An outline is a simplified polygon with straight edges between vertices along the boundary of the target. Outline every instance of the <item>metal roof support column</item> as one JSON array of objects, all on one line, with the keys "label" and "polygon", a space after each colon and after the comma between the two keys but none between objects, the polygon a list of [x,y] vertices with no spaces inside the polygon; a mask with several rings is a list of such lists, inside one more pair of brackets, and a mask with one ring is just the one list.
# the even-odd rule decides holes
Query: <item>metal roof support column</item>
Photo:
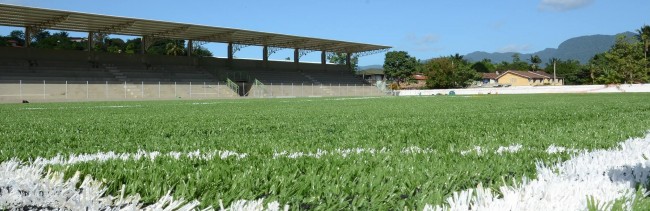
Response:
[{"label": "metal roof support column", "polygon": [[322,51],[321,54],[321,63],[322,65],[326,65],[326,61],[327,63],[326,58],[327,58],[326,55],[327,54],[326,51]]},{"label": "metal roof support column", "polygon": [[349,70],[352,71],[353,69],[352,70],[351,57],[351,53],[346,53],[346,65],[347,65]]},{"label": "metal roof support column", "polygon": [[265,67],[268,68],[269,66],[269,60],[268,62],[269,55],[269,51],[268,46],[264,45],[263,48],[263,62]]},{"label": "metal roof support column", "polygon": [[229,62],[232,62],[234,56],[233,55],[234,53],[233,48],[233,44],[231,41],[229,44],[228,42],[228,47],[227,51],[228,59]]},{"label": "metal roof support column", "polygon": [[322,65],[324,70],[327,70],[326,59],[327,57],[326,56],[327,52],[323,50],[322,52],[321,50],[321,63]]},{"label": "metal roof support column", "polygon": [[231,68],[233,68],[234,52],[234,47],[232,42],[230,42],[228,43],[227,52],[227,66]]},{"label": "metal roof support column", "polygon": [[87,47],[87,51],[91,52],[92,50],[93,52],[94,33],[92,32],[88,32]]},{"label": "metal roof support column", "polygon": [[193,40],[189,39],[191,40],[188,40],[188,49],[187,56],[190,57],[192,56],[193,46]]},{"label": "metal roof support column", "polygon": [[269,54],[268,46],[263,46],[263,60],[264,62],[268,62]]},{"label": "metal roof support column", "polygon": [[142,36],[141,39],[141,54],[146,54],[146,41],[145,36]]},{"label": "metal roof support column", "polygon": [[25,45],[23,46],[27,47],[30,47],[31,39],[32,27],[28,26],[26,26],[25,29]]},{"label": "metal roof support column", "polygon": [[294,50],[294,62],[296,65],[296,69],[299,69],[300,55],[299,49],[297,48],[295,49]]}]

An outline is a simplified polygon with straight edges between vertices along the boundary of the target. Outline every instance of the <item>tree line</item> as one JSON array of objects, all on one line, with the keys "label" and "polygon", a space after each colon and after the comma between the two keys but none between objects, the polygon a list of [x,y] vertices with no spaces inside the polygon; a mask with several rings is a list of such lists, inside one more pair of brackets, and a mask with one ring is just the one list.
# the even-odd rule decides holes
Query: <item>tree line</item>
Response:
[{"label": "tree line", "polygon": [[[88,51],[88,39],[82,38],[74,38],[69,36],[69,33],[62,31],[53,33],[46,30],[39,31],[31,36],[31,39],[26,41],[24,32],[20,30],[14,30],[6,36],[0,36],[0,46],[26,46],[26,42],[29,42],[30,47],[39,48]],[[137,38],[124,40],[120,38],[111,38],[108,34],[96,33],[92,36],[94,41],[91,46],[92,51],[112,53],[135,54],[142,54],[142,38]],[[174,56],[187,55],[188,47],[186,49],[185,40],[162,39],[158,39],[146,49],[146,54],[157,55],[170,55]],[[200,46],[195,46],[192,51],[192,55],[197,56],[214,56],[210,51]]]},{"label": "tree line", "polygon": [[596,55],[585,65],[576,60],[565,60],[553,58],[543,63],[539,56],[533,55],[529,58],[522,59],[519,54],[513,54],[511,62],[495,63],[488,59],[470,63],[459,54],[444,56],[423,61],[411,56],[405,51],[394,51],[386,53],[385,61],[383,66],[385,75],[396,83],[398,88],[400,83],[410,82],[414,73],[427,75],[426,88],[462,88],[470,86],[473,82],[481,79],[483,73],[493,73],[497,71],[515,70],[526,71],[543,71],[564,79],[564,83],[568,85],[597,84],[619,84],[646,83],[650,82],[650,63],[649,59],[650,37],[650,26],[645,25],[636,31],[637,35],[633,37],[619,36],[613,46],[607,51]]},{"label": "tree line", "polygon": [[[44,30],[36,33],[32,36],[29,42],[31,47],[40,48],[70,50],[75,50],[88,51],[88,39],[73,39],[67,32],[63,31],[53,33]],[[93,39],[95,41],[92,46],[92,51],[113,53],[136,54],[142,54],[142,42],[141,38],[129,39],[125,41],[119,38],[110,38],[107,34],[95,33]],[[161,39],[155,41],[146,51],[147,54],[158,55],[170,55],[174,56],[187,55],[188,50],[185,46],[185,40]],[[6,36],[0,36],[0,46],[10,47],[14,45],[22,47],[26,44],[24,31],[18,30],[14,30]],[[327,59],[330,63],[343,65],[346,64],[346,53],[336,53],[328,56]],[[202,57],[212,57],[213,55],[209,50],[201,46],[195,46],[191,55]],[[351,65],[355,71],[358,67],[359,55],[353,55],[351,59]],[[291,60],[288,56],[286,60]]]}]

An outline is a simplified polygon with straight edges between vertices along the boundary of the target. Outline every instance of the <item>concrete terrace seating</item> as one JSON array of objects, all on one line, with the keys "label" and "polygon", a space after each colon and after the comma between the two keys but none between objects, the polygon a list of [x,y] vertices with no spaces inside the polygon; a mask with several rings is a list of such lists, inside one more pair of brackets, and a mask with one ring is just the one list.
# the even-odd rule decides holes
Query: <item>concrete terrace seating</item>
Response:
[{"label": "concrete terrace seating", "polygon": [[[222,58],[123,54],[30,48],[14,48],[0,47],[0,101],[5,98],[15,100],[20,98],[42,100],[96,99],[100,100],[123,99],[206,98],[238,97],[226,84],[226,78],[231,79],[241,86],[242,93],[247,92],[251,96],[287,97],[300,96],[308,97],[315,96],[364,96],[381,95],[377,88],[365,82],[350,72],[345,66],[341,65],[271,61],[267,62],[256,60],[236,59],[232,61]],[[266,86],[255,87],[252,82],[256,79],[260,81]]]},{"label": "concrete terrace seating", "polygon": [[306,77],[325,85],[333,84],[332,85],[338,84],[347,85],[368,85],[368,83],[359,78],[353,74],[349,72],[335,71],[336,72],[330,71],[307,71],[303,73]]},{"label": "concrete terrace seating", "polygon": [[297,84],[309,84],[314,83],[310,79],[306,77],[299,72],[291,71],[276,71],[261,70],[257,71],[250,71],[248,72],[251,78],[254,78],[266,84],[292,84],[290,83]]},{"label": "concrete terrace seating", "polygon": [[218,82],[217,78],[210,74],[205,70],[199,67],[191,66],[167,65],[160,65],[147,67],[145,66],[123,66],[119,65],[114,65],[109,68],[113,73],[117,73],[117,75],[123,75],[125,76],[124,80],[130,82],[156,82],[154,81],[169,82]]},{"label": "concrete terrace seating", "polygon": [[0,47],[0,81],[14,83],[20,80],[29,81],[76,81],[103,82],[166,82],[218,82],[217,78],[203,68],[199,67],[198,59],[178,56],[118,54],[95,52],[30,48],[16,48]]},{"label": "concrete terrace seating", "polygon": [[34,66],[24,66],[6,65],[0,64],[0,82],[17,82],[20,80],[28,82],[31,81],[81,81],[89,81],[93,82],[104,81],[116,81],[112,74],[101,68],[93,68],[85,62],[79,63],[72,62],[62,63],[54,63],[40,62]]},{"label": "concrete terrace seating", "polygon": [[339,71],[287,71],[265,70],[255,70],[253,71],[246,71],[249,75],[251,79],[257,79],[266,84],[292,84],[296,85],[300,84],[335,85],[365,85],[369,84],[351,73]]}]

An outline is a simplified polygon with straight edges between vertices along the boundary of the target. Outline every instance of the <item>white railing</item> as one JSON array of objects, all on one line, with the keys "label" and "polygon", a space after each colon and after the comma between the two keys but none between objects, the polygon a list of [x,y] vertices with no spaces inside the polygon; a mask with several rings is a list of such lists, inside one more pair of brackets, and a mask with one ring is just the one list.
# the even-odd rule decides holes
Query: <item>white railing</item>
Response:
[{"label": "white railing", "polygon": [[[14,82],[6,81],[0,84],[0,102],[18,102],[22,100],[37,101],[84,101],[121,100],[145,100],[168,99],[206,99],[239,98],[238,89],[233,90],[226,82],[150,82],[82,81],[25,81],[19,80]],[[265,83],[260,82],[252,87],[256,87],[263,91],[250,90],[249,97],[275,98],[290,97],[327,97],[350,96],[379,96],[386,95],[374,85],[352,84],[275,83]]]}]

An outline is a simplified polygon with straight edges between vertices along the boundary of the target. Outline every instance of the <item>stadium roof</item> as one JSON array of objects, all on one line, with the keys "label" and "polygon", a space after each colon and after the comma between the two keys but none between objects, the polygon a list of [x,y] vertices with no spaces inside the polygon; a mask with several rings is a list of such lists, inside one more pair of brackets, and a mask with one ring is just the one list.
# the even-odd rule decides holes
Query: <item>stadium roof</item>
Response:
[{"label": "stadium roof", "polygon": [[236,44],[245,45],[265,46],[281,48],[322,51],[344,53],[356,53],[388,50],[390,46],[385,46],[314,38],[229,28],[170,22],[103,15],[28,7],[4,4],[0,4],[0,25],[23,27],[31,27],[37,29],[47,29],[88,32],[140,36],[146,36],[164,38]]}]

